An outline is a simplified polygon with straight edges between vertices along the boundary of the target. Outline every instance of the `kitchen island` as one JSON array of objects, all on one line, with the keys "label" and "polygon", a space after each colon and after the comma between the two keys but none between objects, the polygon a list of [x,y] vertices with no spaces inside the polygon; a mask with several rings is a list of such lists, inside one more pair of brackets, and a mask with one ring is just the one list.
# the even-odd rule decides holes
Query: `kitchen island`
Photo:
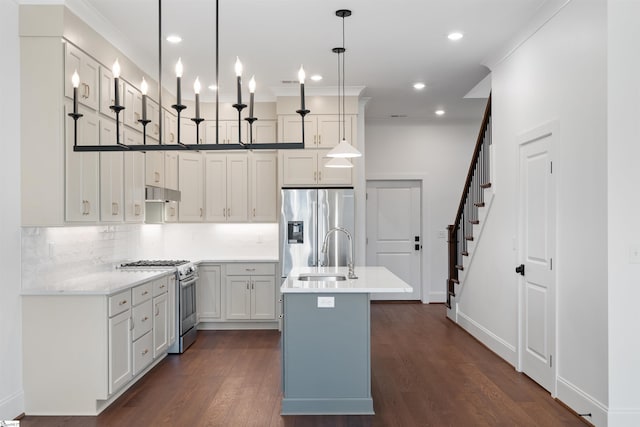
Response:
[{"label": "kitchen island", "polygon": [[370,340],[370,293],[382,293],[413,292],[412,287],[383,267],[355,267],[356,279],[349,279],[347,267],[305,267],[293,269],[280,288],[283,298],[282,372],[282,415],[342,415],[346,414],[361,415],[374,413],[371,391]]}]

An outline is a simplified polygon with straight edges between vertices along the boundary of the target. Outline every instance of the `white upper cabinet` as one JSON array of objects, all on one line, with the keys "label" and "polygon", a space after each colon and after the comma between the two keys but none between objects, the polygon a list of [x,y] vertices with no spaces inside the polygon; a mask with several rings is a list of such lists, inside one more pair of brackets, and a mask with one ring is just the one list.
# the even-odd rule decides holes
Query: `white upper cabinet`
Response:
[{"label": "white upper cabinet", "polygon": [[142,117],[142,95],[140,91],[130,84],[126,82],[125,86],[124,105],[125,109],[122,111],[120,119],[123,120],[124,124],[130,127],[138,130],[142,133],[142,125],[138,122]]},{"label": "white upper cabinet", "polygon": [[[104,222],[119,222],[123,220],[123,196],[124,158],[122,152],[99,152],[100,164],[100,219]],[[104,118],[100,120],[100,139],[101,145],[114,145],[116,142],[116,127],[115,122],[109,119]]]},{"label": "white upper cabinet", "polygon": [[78,89],[78,102],[94,110],[98,110],[99,90],[99,64],[94,60],[77,48],[69,43],[65,43],[65,74],[64,78],[65,96],[72,99],[73,97],[73,87],[71,78],[76,69],[80,79],[80,83]]},{"label": "white upper cabinet", "polygon": [[204,180],[203,173],[203,157],[201,153],[180,152],[178,157],[179,187],[181,194],[181,199],[179,206],[178,217],[180,221],[191,222],[200,222],[204,220],[204,200],[203,184]]},{"label": "white upper cabinet", "polygon": [[147,144],[157,144],[160,138],[160,112],[159,105],[154,101],[147,99],[147,119],[151,121],[146,127]]},{"label": "white upper cabinet", "polygon": [[248,162],[246,153],[236,154],[206,153],[205,172],[206,206],[206,220],[213,222],[246,222],[248,218]]},{"label": "white upper cabinet", "polygon": [[163,110],[163,136],[162,134],[164,144],[177,144],[177,118],[172,114],[166,110]]},{"label": "white upper cabinet", "polygon": [[178,151],[167,151],[165,152],[158,152],[158,154],[164,155],[164,159],[165,179],[164,186],[170,189],[177,190],[179,189],[178,180]]},{"label": "white upper cabinet", "polygon": [[[343,130],[341,118],[337,115],[310,115],[305,117],[305,148],[331,148],[337,145],[340,141]],[[281,115],[279,121],[279,126],[280,142],[302,142],[302,135],[301,120],[300,116],[288,115]],[[353,136],[352,127],[352,122],[355,120],[353,115],[347,115],[345,118],[344,133],[348,142],[352,143]]]},{"label": "white upper cabinet", "polygon": [[275,152],[266,152],[262,153],[254,152],[249,157],[250,162],[249,173],[249,177],[250,195],[249,200],[250,204],[249,209],[249,220],[253,222],[277,222],[277,156]]},{"label": "white upper cabinet", "polygon": [[330,150],[287,150],[283,152],[283,185],[352,185],[352,168],[328,168],[324,166],[330,159],[326,155]]},{"label": "white upper cabinet", "polygon": [[[65,131],[66,139],[65,198],[65,220],[71,222],[94,222],[99,220],[98,208],[99,204],[99,153],[82,153],[73,151],[74,139],[74,121],[66,115],[73,110],[69,101],[65,108],[66,127]],[[97,114],[79,105],[78,112],[84,115],[82,120],[77,121],[78,129],[77,139],[79,145],[99,145],[100,126]]]},{"label": "white upper cabinet", "polygon": [[258,120],[253,123],[253,131],[248,133],[252,138],[251,143],[273,143],[277,142],[276,121],[274,120]]},{"label": "white upper cabinet", "polygon": [[[220,120],[218,123],[218,144],[237,144],[239,141],[238,127],[239,125],[237,120]],[[216,124],[215,120],[208,120],[200,124],[201,128],[204,127],[205,136],[204,140],[208,144],[216,144]],[[248,141],[248,131],[247,122],[243,120],[240,124],[242,142],[247,143]]]}]

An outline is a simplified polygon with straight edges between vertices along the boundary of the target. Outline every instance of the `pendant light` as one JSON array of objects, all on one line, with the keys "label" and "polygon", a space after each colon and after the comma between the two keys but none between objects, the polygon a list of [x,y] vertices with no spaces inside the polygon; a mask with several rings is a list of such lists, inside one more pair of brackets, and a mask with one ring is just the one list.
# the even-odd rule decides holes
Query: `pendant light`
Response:
[{"label": "pendant light", "polygon": [[340,128],[340,116],[342,112],[341,122],[342,136],[339,144],[330,151],[326,156],[334,158],[325,164],[326,167],[353,167],[353,165],[345,159],[363,156],[358,150],[346,140],[345,97],[345,60],[344,56],[345,50],[345,33],[344,18],[351,16],[352,12],[346,9],[341,9],[336,12],[336,16],[342,18],[342,47],[333,48],[332,51],[338,55],[338,106],[339,126]]}]

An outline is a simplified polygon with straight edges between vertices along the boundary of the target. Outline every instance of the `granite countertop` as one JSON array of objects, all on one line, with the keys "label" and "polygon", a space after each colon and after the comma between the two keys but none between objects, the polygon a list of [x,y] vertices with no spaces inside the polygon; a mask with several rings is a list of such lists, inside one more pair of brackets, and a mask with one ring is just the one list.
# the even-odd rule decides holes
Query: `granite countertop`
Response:
[{"label": "granite countertop", "polygon": [[175,272],[175,268],[168,268],[164,269],[144,270],[133,270],[117,269],[80,276],[67,280],[54,283],[44,284],[42,288],[27,289],[22,291],[22,296],[45,295],[111,295],[129,288],[161,277]]},{"label": "granite countertop", "polygon": [[384,293],[413,292],[413,288],[386,268],[377,266],[356,266],[354,270],[358,278],[341,281],[326,281],[320,280],[304,281],[298,280],[299,276],[306,274],[315,275],[339,275],[348,276],[348,267],[308,267],[294,268],[280,288],[282,293]]}]

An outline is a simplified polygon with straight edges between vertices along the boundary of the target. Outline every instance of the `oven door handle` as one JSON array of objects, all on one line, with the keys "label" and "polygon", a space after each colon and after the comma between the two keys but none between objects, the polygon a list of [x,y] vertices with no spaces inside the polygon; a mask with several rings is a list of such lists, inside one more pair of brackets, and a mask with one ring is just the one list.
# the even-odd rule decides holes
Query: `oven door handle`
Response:
[{"label": "oven door handle", "polygon": [[184,282],[180,281],[181,288],[183,288],[187,287],[196,282],[199,278],[199,276],[196,276]]}]

